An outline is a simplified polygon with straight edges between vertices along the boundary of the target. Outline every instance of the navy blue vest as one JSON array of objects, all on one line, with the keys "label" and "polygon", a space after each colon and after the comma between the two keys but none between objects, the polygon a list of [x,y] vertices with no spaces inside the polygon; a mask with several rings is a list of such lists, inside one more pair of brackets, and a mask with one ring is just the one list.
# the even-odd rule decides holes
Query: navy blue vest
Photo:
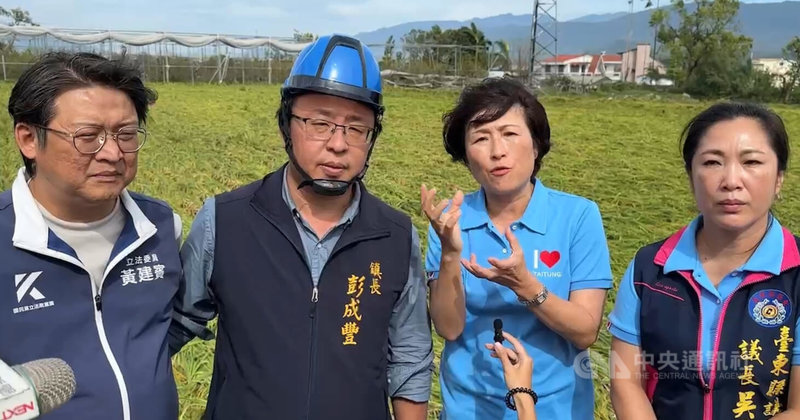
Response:
[{"label": "navy blue vest", "polygon": [[312,297],[312,282],[303,246],[292,215],[282,198],[282,170],[277,170],[260,181],[216,197],[216,239],[214,265],[210,286],[219,308],[218,329],[214,370],[205,417],[216,419],[330,419],[377,420],[389,418],[387,374],[388,331],[393,309],[408,279],[411,239],[411,223],[409,217],[390,207],[367,192],[363,185],[359,213],[343,233],[321,273],[316,302]]},{"label": "navy blue vest", "polygon": [[715,349],[708,381],[701,375],[703,363],[700,355],[700,291],[690,272],[664,273],[663,267],[681,235],[680,231],[668,239],[642,248],[636,255],[634,265],[634,285],[641,302],[640,316],[641,344],[648,377],[646,389],[657,418],[690,420],[732,419],[738,417],[748,419],[765,419],[786,409],[793,343],[800,299],[798,239],[784,228],[784,252],[780,275],[774,276],[769,273],[750,273],[723,304],[714,342]]},{"label": "navy blue vest", "polygon": [[112,260],[121,257],[105,277],[99,299],[93,295],[92,282],[88,273],[78,266],[63,259],[77,258],[73,250],[50,231],[46,249],[34,251],[15,247],[12,242],[16,218],[10,190],[0,194],[0,337],[0,358],[11,366],[42,358],[57,357],[66,361],[75,373],[77,388],[75,396],[68,402],[42,419],[123,419],[124,404],[129,405],[129,419],[174,420],[178,415],[178,397],[167,346],[167,331],[171,321],[173,299],[177,291],[181,272],[172,211],[165,203],[136,194],[130,195],[143,214],[157,229],[156,233],[138,246],[133,245],[139,238],[130,213],[126,214],[126,224],[112,252]]}]

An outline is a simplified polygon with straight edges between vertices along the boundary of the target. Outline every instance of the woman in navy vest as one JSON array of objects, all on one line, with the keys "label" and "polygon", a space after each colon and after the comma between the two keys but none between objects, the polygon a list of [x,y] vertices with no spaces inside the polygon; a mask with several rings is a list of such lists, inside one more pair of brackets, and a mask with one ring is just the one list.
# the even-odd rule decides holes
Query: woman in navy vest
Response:
[{"label": "woman in navy vest", "polygon": [[612,336],[612,400],[618,419],[797,419],[800,414],[800,388],[791,381],[800,374],[800,346],[795,335],[800,294],[797,268],[800,262],[796,237],[782,227],[770,209],[780,194],[789,155],[789,139],[783,123],[777,114],[755,104],[719,103],[698,114],[683,131],[683,159],[699,214],[690,224],[668,238],[640,249],[627,269],[619,287],[615,309],[609,317]]},{"label": "woman in navy vest", "polygon": [[523,85],[510,79],[489,79],[464,91],[454,109],[445,116],[444,144],[454,161],[464,162],[481,189],[465,196],[458,191],[450,201],[435,202],[435,191],[422,186],[422,207],[430,221],[426,265],[430,282],[430,311],[436,330],[446,341],[440,364],[443,407],[442,419],[516,419],[516,414],[503,403],[508,393],[496,359],[492,360],[483,345],[493,342],[493,321],[501,317],[506,330],[516,336],[537,364],[537,374],[533,379],[533,388],[540,398],[535,410],[542,419],[593,419],[593,391],[588,354],[584,350],[596,341],[606,293],[612,284],[607,244],[598,206],[587,199],[548,188],[536,176],[550,147],[550,129],[545,109]]}]

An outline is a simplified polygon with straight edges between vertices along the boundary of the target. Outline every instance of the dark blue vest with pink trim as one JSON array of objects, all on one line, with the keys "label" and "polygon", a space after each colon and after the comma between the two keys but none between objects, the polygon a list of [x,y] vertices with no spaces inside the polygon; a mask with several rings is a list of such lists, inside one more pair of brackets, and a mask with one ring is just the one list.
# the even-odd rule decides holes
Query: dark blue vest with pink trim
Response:
[{"label": "dark blue vest with pink trim", "polygon": [[786,409],[793,346],[800,296],[798,238],[783,228],[784,249],[780,274],[776,276],[769,273],[749,273],[723,304],[717,325],[711,367],[707,381],[702,375],[700,287],[688,271],[664,273],[664,266],[684,230],[665,240],[644,247],[636,254],[634,266],[634,285],[641,303],[640,315],[641,345],[647,375],[646,390],[657,418],[689,420],[733,419],[766,419]]}]

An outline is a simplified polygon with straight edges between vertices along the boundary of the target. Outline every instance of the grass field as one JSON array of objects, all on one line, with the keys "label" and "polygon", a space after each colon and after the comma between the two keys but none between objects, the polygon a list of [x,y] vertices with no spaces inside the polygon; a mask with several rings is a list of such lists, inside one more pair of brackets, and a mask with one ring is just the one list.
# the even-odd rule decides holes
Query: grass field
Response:
[{"label": "grass field", "polygon": [[[650,99],[612,99],[604,97],[542,97],[552,125],[553,147],[539,176],[549,186],[596,200],[601,210],[610,248],[614,278],[617,282],[638,247],[664,237],[690,220],[695,213],[678,149],[678,135],[684,123],[708,103],[683,100],[662,102]],[[139,174],[131,189],[167,200],[183,218],[185,235],[204,198],[255,180],[278,167],[286,159],[274,117],[279,90],[276,86],[198,86],[156,85],[160,98],[152,111],[149,128],[153,135],[140,154]],[[450,162],[441,143],[441,114],[453,104],[457,93],[389,89],[386,93],[387,112],[384,133],[375,147],[366,185],[383,200],[411,215],[421,234],[426,234],[425,225],[419,211],[419,185],[423,183],[451,193],[457,188],[472,190],[477,187],[464,167]],[[198,419],[204,408],[212,364],[213,344],[195,340],[173,359],[180,392],[182,419]],[[609,400],[606,358],[611,336],[603,329],[598,342],[593,347],[597,419],[614,419]],[[776,206],[777,215],[784,225],[800,233],[800,180],[795,173],[799,155],[794,152],[784,186],[783,198]],[[2,137],[0,163],[0,189],[8,189],[21,162],[12,138],[9,116],[4,113],[0,118]],[[800,108],[777,107],[777,111],[784,117],[793,139],[800,139]],[[437,376],[430,405],[432,416],[440,408]],[[1,84],[0,97],[7,99],[11,84]],[[606,314],[612,309],[615,295],[612,290],[606,304]],[[441,353],[441,339],[436,338],[436,355]]]}]

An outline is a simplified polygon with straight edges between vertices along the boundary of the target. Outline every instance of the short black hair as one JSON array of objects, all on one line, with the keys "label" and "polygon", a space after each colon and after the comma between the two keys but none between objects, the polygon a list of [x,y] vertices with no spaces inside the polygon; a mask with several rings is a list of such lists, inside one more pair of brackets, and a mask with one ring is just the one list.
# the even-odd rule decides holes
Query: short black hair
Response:
[{"label": "short black hair", "polygon": [[[43,126],[47,126],[55,116],[54,102],[59,95],[71,89],[99,85],[123,91],[133,102],[140,126],[146,123],[148,107],[157,100],[157,93],[144,85],[139,68],[124,59],[108,59],[92,53],[82,53],[52,52],[44,55],[21,75],[11,91],[8,106],[8,111],[12,118],[14,127],[19,123]],[[35,172],[35,162],[22,156],[28,176],[33,176]],[[36,129],[40,146],[44,145],[46,138],[44,130]]]},{"label": "short black hair", "polygon": [[468,165],[466,154],[466,132],[470,124],[479,125],[497,120],[507,113],[513,106],[518,105],[523,109],[527,126],[538,154],[534,162],[534,168],[531,178],[536,176],[542,165],[542,159],[549,151],[551,146],[550,133],[550,127],[545,109],[534,94],[529,91],[524,84],[510,78],[488,78],[477,84],[467,87],[461,94],[454,108],[443,116],[443,139],[445,149],[455,162],[461,162]]},{"label": "short black hair", "polygon": [[738,118],[750,118],[758,121],[768,136],[771,147],[778,157],[778,172],[784,172],[787,168],[790,149],[788,134],[782,119],[778,114],[759,104],[747,102],[720,102],[711,106],[692,118],[683,130],[681,136],[682,153],[686,172],[691,174],[691,163],[701,140],[712,126],[720,122],[732,120]]}]

